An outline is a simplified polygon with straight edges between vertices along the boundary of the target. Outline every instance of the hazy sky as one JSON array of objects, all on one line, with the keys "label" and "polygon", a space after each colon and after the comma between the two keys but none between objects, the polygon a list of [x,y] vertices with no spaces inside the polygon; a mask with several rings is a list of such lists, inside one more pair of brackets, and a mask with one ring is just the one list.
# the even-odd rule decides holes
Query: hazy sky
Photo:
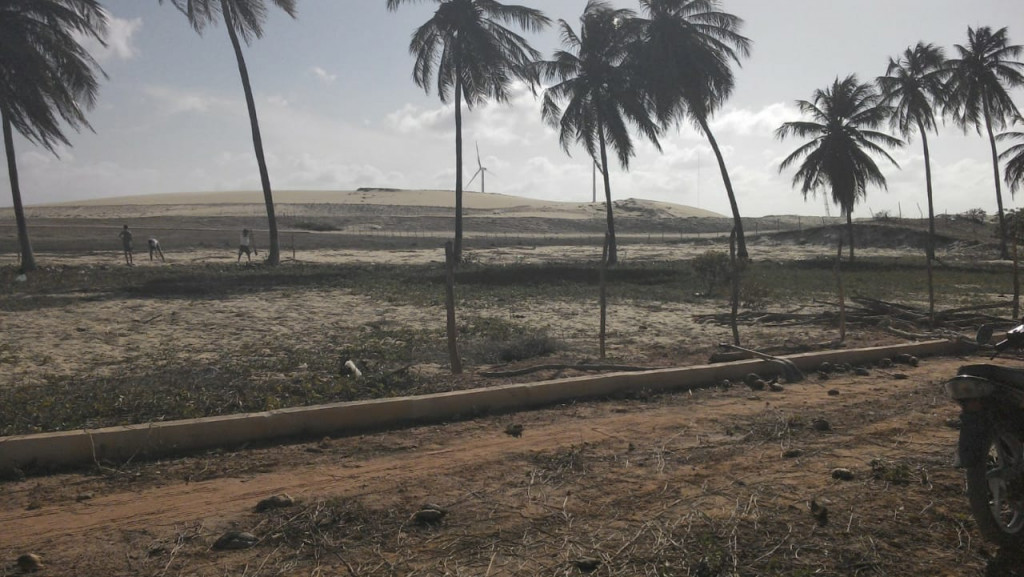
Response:
[{"label": "hazy sky", "polygon": [[[295,21],[275,9],[262,39],[245,49],[274,189],[348,190],[363,187],[454,189],[454,110],[414,85],[408,43],[413,30],[433,14],[435,2],[410,3],[389,14],[383,0],[300,0]],[[73,148],[60,150],[59,158],[18,138],[16,143],[23,198],[28,205],[96,197],[190,191],[259,190],[259,183],[242,89],[227,33],[221,25],[198,36],[170,3],[153,0],[105,0],[111,19],[108,48],[95,51],[109,77],[102,85],[97,108],[88,114],[95,132],[71,133]],[[724,8],[746,20],[742,32],[754,42],[752,54],[738,71],[736,93],[711,124],[723,147],[742,215],[827,214],[823,196],[806,200],[791,186],[792,172],[778,173],[778,162],[802,142],[774,140],[773,132],[782,122],[798,118],[793,102],[851,73],[866,81],[883,73],[888,59],[921,39],[953,51],[953,44],[965,44],[968,26],[1009,27],[1011,42],[1024,45],[1024,2],[1017,0],[725,0]],[[583,149],[561,150],[555,132],[541,123],[539,97],[520,89],[509,105],[486,104],[464,113],[465,178],[476,172],[475,142],[488,169],[487,191],[554,200],[590,201],[592,167]],[[627,173],[613,165],[611,181],[613,199],[640,198],[669,201],[726,213],[730,212],[715,160],[706,142],[687,124],[663,137],[663,153],[641,143]],[[978,207],[993,213],[996,205],[988,144],[984,137],[949,126],[928,140],[932,146],[937,212],[957,212]],[[854,217],[884,210],[917,218],[926,210],[921,146],[918,138],[893,154],[903,170],[884,164],[889,190],[872,189]],[[555,20],[565,19],[577,30],[585,0],[522,0]],[[559,40],[556,29],[527,37],[549,59]],[[0,174],[0,207],[12,204],[5,163]],[[638,8],[633,1],[617,0],[616,7]],[[1018,106],[1024,106],[1024,91],[1013,93]],[[1007,207],[1020,206],[1005,193]]]}]

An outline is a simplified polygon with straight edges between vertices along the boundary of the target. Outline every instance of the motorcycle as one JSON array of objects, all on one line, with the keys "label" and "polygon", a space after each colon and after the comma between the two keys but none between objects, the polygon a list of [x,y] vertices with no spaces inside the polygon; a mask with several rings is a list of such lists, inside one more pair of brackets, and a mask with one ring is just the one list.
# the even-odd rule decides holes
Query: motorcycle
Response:
[{"label": "motorcycle", "polygon": [[[946,393],[962,408],[956,466],[965,469],[969,505],[982,537],[1002,547],[1017,548],[1024,546],[1024,369],[1016,369],[990,364],[973,364],[961,367],[956,376],[945,384]],[[1024,349],[1024,323],[1006,332],[1006,337],[994,345],[995,350],[990,360],[1010,349]],[[984,326],[978,331],[977,340],[980,345],[987,345],[991,340],[993,331],[990,326]]]}]

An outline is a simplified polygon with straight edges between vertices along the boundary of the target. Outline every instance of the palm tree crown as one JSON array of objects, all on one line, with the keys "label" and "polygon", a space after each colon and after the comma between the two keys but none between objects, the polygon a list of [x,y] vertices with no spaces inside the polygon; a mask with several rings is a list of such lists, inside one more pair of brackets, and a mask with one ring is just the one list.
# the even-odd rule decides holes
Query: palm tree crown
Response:
[{"label": "palm tree crown", "polygon": [[748,257],[739,209],[723,155],[709,125],[709,118],[731,95],[735,82],[731,64],[741,65],[741,57],[749,56],[751,41],[739,33],[743,20],[721,10],[719,0],[640,0],[647,19],[642,21],[643,39],[633,57],[656,114],[663,126],[688,118],[707,139],[717,159],[732,212],[737,241],[737,255],[744,260]]},{"label": "palm tree crown", "polygon": [[[525,39],[502,24],[514,24],[529,32],[539,32],[551,22],[540,11],[522,6],[502,4],[493,0],[432,0],[440,5],[433,17],[414,32],[409,48],[410,53],[416,56],[413,74],[415,83],[429,92],[436,72],[436,91],[442,102],[449,102],[457,83],[461,84],[462,96],[469,108],[491,97],[500,102],[507,101],[513,80],[533,81],[533,76],[529,64],[541,56]],[[395,10],[401,5],[419,0],[387,0],[388,10]]]},{"label": "palm tree crown", "polygon": [[[263,26],[268,16],[268,7],[265,0],[168,0],[186,16],[189,22],[200,35],[208,26],[213,25],[224,15],[225,9],[230,11],[229,17],[234,30],[247,44],[251,44],[252,40],[261,38],[263,34]],[[296,17],[296,0],[270,0],[270,2],[292,17]]]},{"label": "palm tree crown", "polygon": [[944,103],[945,89],[943,79],[946,74],[944,67],[945,57],[942,49],[931,44],[919,42],[915,47],[906,49],[899,59],[890,59],[884,76],[878,77],[876,81],[882,94],[882,101],[893,108],[889,121],[891,128],[908,137],[918,130],[932,131],[936,130],[935,114],[936,106],[940,106]]},{"label": "palm tree crown", "polygon": [[650,112],[652,106],[635,70],[627,61],[640,39],[641,26],[633,11],[613,8],[601,0],[589,0],[581,18],[580,34],[576,33],[566,21],[560,20],[561,41],[566,50],[557,50],[552,61],[538,62],[538,69],[546,79],[556,83],[545,90],[542,105],[542,118],[559,132],[560,145],[569,154],[571,143],[580,142],[602,172],[604,186],[607,230],[607,262],[612,265],[618,261],[608,164],[607,146],[611,145],[623,167],[627,168],[635,150],[629,128],[631,124],[660,150],[658,141],[659,129]]},{"label": "palm tree crown", "polygon": [[899,166],[883,147],[896,147],[904,145],[901,140],[874,130],[890,116],[891,108],[881,102],[881,98],[872,85],[859,83],[855,75],[851,75],[841,81],[837,78],[831,87],[814,91],[812,101],[796,101],[802,114],[811,116],[810,120],[787,122],[777,129],[776,136],[781,139],[791,136],[810,137],[810,141],[795,150],[780,165],[780,172],[799,160],[804,159],[793,178],[794,186],[799,184],[805,196],[830,188],[832,200],[846,216],[851,234],[851,258],[852,254],[852,212],[857,202],[865,196],[869,183],[886,188],[886,181],[871,154],[875,154],[890,161],[895,166]]},{"label": "palm tree crown", "polygon": [[0,0],[0,113],[23,136],[53,152],[58,144],[69,144],[61,128],[62,120],[76,130],[89,125],[83,110],[94,106],[98,90],[97,74],[104,74],[98,64],[77,40],[79,36],[92,37],[102,43],[106,32],[107,15],[96,0]]},{"label": "palm tree crown", "polygon": [[996,126],[1005,126],[1006,119],[1021,115],[1009,95],[1009,89],[1024,85],[1024,63],[1014,60],[1020,56],[1024,48],[1019,45],[1010,45],[1006,27],[993,32],[990,27],[981,27],[976,30],[968,27],[968,45],[954,45],[959,58],[948,60],[947,67],[950,75],[947,86],[948,101],[947,107],[955,122],[965,130],[972,127],[980,133],[983,125],[990,121]]},{"label": "palm tree crown", "polygon": [[622,166],[626,169],[635,151],[629,125],[634,126],[658,147],[659,128],[650,115],[650,101],[641,89],[637,72],[624,63],[638,41],[640,30],[632,10],[614,9],[601,0],[589,0],[582,17],[579,35],[563,20],[559,21],[561,39],[566,50],[557,50],[553,60],[538,63],[542,76],[556,83],[546,89],[543,96],[542,117],[549,125],[559,130],[560,145],[568,153],[573,142],[580,143],[606,173],[605,165],[599,160],[601,138],[613,148]]},{"label": "palm tree crown", "polygon": [[899,166],[882,146],[898,147],[904,144],[901,140],[873,130],[886,120],[890,108],[880,102],[880,98],[870,84],[859,84],[854,74],[841,81],[837,78],[830,88],[815,90],[812,101],[801,100],[796,103],[802,113],[811,117],[809,121],[785,122],[775,133],[781,140],[789,136],[812,137],[811,141],[801,146],[781,162],[780,172],[800,159],[805,158],[793,179],[793,185],[800,184],[802,193],[806,196],[825,188],[831,189],[832,199],[845,214],[851,212],[859,199],[865,196],[868,183],[886,187],[886,179],[869,153],[874,153]]},{"label": "palm tree crown", "polygon": [[696,122],[698,118],[708,118],[731,95],[735,82],[731,64],[741,65],[741,57],[749,57],[751,41],[739,33],[744,20],[721,10],[719,0],[641,0],[640,4],[646,16],[644,22],[644,39],[636,63],[642,70],[659,119],[664,122],[677,121],[687,116]]}]

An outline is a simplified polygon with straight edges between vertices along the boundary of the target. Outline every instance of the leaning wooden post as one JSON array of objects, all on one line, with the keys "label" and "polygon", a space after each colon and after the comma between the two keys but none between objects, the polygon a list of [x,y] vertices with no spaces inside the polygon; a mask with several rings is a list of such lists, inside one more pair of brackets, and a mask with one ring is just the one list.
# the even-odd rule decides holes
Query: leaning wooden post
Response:
[{"label": "leaning wooden post", "polygon": [[606,285],[606,271],[608,262],[608,258],[610,238],[606,232],[601,262],[599,273],[599,290],[600,312],[599,345],[599,355],[601,359],[605,359],[606,355],[606,317],[607,303],[606,298],[607,294]]},{"label": "leaning wooden post", "polygon": [[452,241],[447,241],[445,245],[446,269],[446,301],[448,349],[452,374],[462,374],[462,369],[460,355],[459,356],[457,341],[457,331],[455,311],[454,280],[455,259]]}]

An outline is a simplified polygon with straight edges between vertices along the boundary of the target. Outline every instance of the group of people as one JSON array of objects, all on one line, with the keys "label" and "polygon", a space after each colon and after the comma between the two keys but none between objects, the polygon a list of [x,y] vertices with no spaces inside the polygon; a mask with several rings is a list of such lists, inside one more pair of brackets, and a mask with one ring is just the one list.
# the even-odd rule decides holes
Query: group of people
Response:
[{"label": "group of people", "polygon": [[[255,247],[252,235],[250,229],[243,229],[240,240],[237,258],[236,262],[240,262],[241,257],[244,253],[247,257],[247,262],[251,262],[253,253],[258,256],[258,252]],[[134,266],[133,257],[133,235],[126,223],[118,236],[122,243],[126,265],[130,266]],[[150,237],[147,242],[149,250],[149,257],[150,261],[154,260],[155,256],[159,256],[162,262],[166,262],[158,239]]]}]

